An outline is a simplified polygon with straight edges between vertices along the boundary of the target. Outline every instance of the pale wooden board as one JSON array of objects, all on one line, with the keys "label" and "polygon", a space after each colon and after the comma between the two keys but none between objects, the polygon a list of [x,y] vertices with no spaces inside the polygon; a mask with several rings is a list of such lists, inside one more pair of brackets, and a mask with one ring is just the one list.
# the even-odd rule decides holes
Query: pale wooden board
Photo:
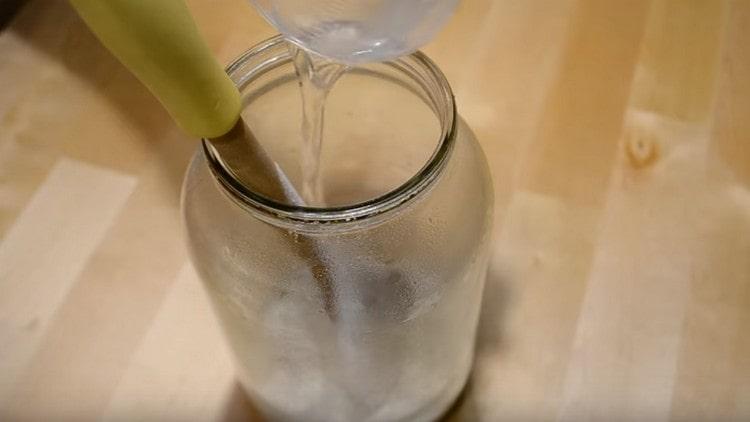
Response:
[{"label": "pale wooden board", "polygon": [[[198,278],[191,265],[186,264],[180,271],[169,293],[145,336],[135,352],[107,407],[102,419],[107,421],[150,420],[221,420],[227,403],[236,387],[231,359]],[[174,403],[181,404],[175,408]]]},{"label": "pale wooden board", "polygon": [[6,404],[16,378],[27,366],[55,315],[89,259],[114,221],[135,186],[135,178],[67,159],[60,159],[0,244],[0,318],[0,337],[4,340],[0,354],[0,371],[3,375],[0,385],[0,403]]},{"label": "pale wooden board", "polygon": [[[750,264],[750,4],[747,0],[636,0],[624,2],[589,0],[464,0],[446,29],[426,49],[452,82],[460,112],[479,137],[490,163],[496,190],[495,243],[481,318],[475,372],[467,394],[448,420],[600,420],[615,413],[624,420],[750,420]],[[236,385],[227,352],[183,247],[178,210],[179,185],[195,141],[182,136],[148,92],[100,46],[63,0],[32,0],[0,38],[0,358],[0,419],[49,420],[127,420],[138,411],[142,420],[256,420],[255,413]],[[212,49],[224,63],[274,32],[243,0],[191,0],[187,1]]]}]

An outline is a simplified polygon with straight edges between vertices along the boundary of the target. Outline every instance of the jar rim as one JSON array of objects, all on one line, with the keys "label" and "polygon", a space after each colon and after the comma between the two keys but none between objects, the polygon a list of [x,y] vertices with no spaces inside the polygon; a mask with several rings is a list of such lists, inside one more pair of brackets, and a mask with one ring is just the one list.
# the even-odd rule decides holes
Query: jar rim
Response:
[{"label": "jar rim", "polygon": [[[417,66],[431,78],[434,92],[427,92],[433,102],[443,103],[432,105],[440,122],[441,130],[440,137],[434,150],[426,162],[413,176],[397,187],[381,195],[365,201],[349,205],[330,207],[313,207],[283,203],[267,197],[254,191],[236,177],[209,145],[209,139],[202,138],[203,151],[213,175],[227,192],[244,207],[256,213],[264,220],[274,225],[312,226],[353,223],[371,219],[401,207],[411,202],[429,187],[441,172],[445,165],[455,142],[457,127],[457,113],[453,93],[445,76],[433,61],[419,50],[406,56],[384,63],[406,74],[416,80],[416,70],[412,67]],[[258,44],[247,50],[226,67],[226,71],[231,77],[249,61],[288,41],[280,34]],[[264,60],[238,79],[232,78],[238,88],[247,84],[274,68],[289,62],[288,53],[281,53]],[[416,81],[426,90],[431,90],[421,81]]]}]

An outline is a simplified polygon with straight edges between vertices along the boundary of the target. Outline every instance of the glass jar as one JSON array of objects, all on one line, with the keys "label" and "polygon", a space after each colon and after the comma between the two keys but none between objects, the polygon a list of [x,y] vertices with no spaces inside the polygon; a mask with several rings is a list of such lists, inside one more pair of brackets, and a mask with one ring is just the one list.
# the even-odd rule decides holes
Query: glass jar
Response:
[{"label": "glass jar", "polygon": [[[264,187],[262,178],[243,173],[243,162],[206,139],[196,153],[184,181],[182,206],[190,252],[232,349],[242,384],[259,411],[271,420],[310,421],[419,421],[435,419],[445,412],[460,393],[470,372],[489,249],[493,201],[491,181],[483,152],[469,128],[456,114],[452,93],[442,73],[420,52],[391,62],[371,64],[351,70],[337,83],[329,98],[321,171],[327,208],[311,208],[294,204]],[[282,38],[274,38],[248,51],[227,69],[243,95],[243,118],[267,156],[292,185],[299,185],[299,94],[289,52]]]}]

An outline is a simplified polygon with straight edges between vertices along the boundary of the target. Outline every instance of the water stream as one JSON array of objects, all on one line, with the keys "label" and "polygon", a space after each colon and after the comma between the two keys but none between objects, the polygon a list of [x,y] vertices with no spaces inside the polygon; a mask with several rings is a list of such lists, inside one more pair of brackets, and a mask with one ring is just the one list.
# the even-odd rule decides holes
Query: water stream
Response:
[{"label": "water stream", "polygon": [[300,150],[300,162],[302,178],[301,195],[307,206],[320,207],[326,206],[325,195],[323,187],[320,163],[323,144],[325,105],[327,96],[338,79],[347,69],[346,65],[332,61],[310,53],[290,43],[290,50],[299,82],[303,108],[301,131],[302,144]]}]

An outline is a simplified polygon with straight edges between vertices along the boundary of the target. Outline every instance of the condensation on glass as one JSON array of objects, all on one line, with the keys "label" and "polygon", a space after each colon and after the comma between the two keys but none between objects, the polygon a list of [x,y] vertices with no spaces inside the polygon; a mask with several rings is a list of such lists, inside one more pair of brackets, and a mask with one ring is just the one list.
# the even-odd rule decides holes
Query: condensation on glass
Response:
[{"label": "condensation on glass", "polygon": [[[327,208],[305,208],[264,191],[262,183],[243,178],[230,157],[222,157],[207,139],[195,154],[183,185],[183,211],[191,254],[231,346],[239,371],[238,377],[254,404],[269,420],[312,421],[425,421],[437,418],[448,409],[466,383],[470,370],[488,255],[493,196],[488,167],[474,135],[456,113],[450,89],[443,75],[422,53],[416,53],[392,62],[372,64],[347,72],[329,96],[321,169]],[[251,49],[227,69],[244,97],[243,117],[257,139],[294,186],[299,186],[299,94],[286,43],[277,37]]]}]

